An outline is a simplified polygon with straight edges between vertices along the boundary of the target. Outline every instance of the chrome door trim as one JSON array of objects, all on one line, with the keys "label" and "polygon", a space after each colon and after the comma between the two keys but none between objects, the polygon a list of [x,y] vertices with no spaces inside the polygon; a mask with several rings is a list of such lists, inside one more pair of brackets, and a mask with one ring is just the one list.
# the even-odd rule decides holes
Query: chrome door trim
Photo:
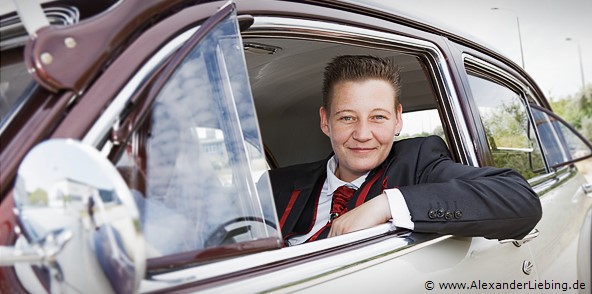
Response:
[{"label": "chrome door trim", "polygon": [[521,247],[523,244],[528,242],[534,239],[539,236],[540,233],[538,229],[535,228],[524,237],[521,239],[505,239],[497,241],[501,244],[504,244],[511,243],[517,247]]},{"label": "chrome door trim", "polygon": [[[502,69],[497,66],[490,63],[467,53],[462,53],[462,57],[464,62],[472,63],[472,64],[480,67],[484,69],[500,76],[512,83],[522,91],[526,94],[530,93],[529,88],[522,82]],[[522,97],[525,98],[527,97]]]},{"label": "chrome door trim", "polygon": [[460,138],[456,137],[456,133],[452,131],[453,140],[460,145],[464,152],[461,156],[466,156],[466,164],[475,166],[479,165],[465,118],[453,85],[450,70],[442,52],[436,45],[430,42],[409,37],[351,26],[314,20],[296,19],[284,17],[265,17],[255,17],[255,21],[248,31],[244,33],[244,37],[254,36],[259,37],[269,37],[271,33],[275,37],[303,38],[308,39],[334,42],[339,43],[358,44],[362,43],[366,46],[384,50],[394,49],[399,50],[403,48],[417,52],[427,53],[437,65],[434,74],[441,80],[445,92],[441,94],[453,111],[443,113],[459,128]]},{"label": "chrome door trim", "polygon": [[[390,230],[391,224],[384,224],[376,227],[335,237],[272,251],[263,252],[202,265],[153,276],[149,279],[143,280],[140,286],[140,291],[160,291],[179,286],[211,288],[214,292],[217,285],[208,284],[218,276],[236,275],[242,277],[233,281],[241,284],[241,291],[252,292],[263,292],[304,283],[359,264],[363,261],[366,266],[371,266],[429,246],[452,237],[451,235],[421,234],[407,232],[399,235],[386,236],[381,241],[371,244],[350,249],[348,245],[361,242],[365,239],[383,235]],[[273,281],[266,279],[263,284],[256,276],[270,273],[262,269],[267,266],[273,267]],[[255,269],[247,275],[242,275],[241,272]],[[297,276],[290,274],[280,274],[288,272],[299,272]],[[250,282],[254,289],[244,290]],[[340,246],[344,248],[335,251],[330,251]],[[329,251],[321,256],[322,251]]]}]

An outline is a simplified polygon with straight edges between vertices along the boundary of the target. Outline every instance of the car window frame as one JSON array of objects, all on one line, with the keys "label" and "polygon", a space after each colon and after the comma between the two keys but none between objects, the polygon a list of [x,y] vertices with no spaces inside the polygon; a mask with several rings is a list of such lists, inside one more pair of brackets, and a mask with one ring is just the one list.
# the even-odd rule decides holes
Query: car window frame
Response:
[{"label": "car window frame", "polygon": [[[251,28],[243,34],[245,39],[250,36],[258,36],[260,31],[265,32],[273,31],[272,37],[282,36],[291,38],[304,37],[313,39],[318,38],[323,41],[346,42],[350,44],[361,44],[385,50],[404,51],[421,58],[421,62],[430,67],[428,75],[434,84],[436,94],[441,101],[437,101],[440,117],[443,121],[442,125],[444,129],[452,152],[455,159],[464,164],[479,166],[468,128],[468,123],[462,111],[462,106],[456,91],[451,72],[443,49],[432,41],[397,33],[370,29],[354,25],[348,26],[338,23],[327,21],[285,17],[265,16],[257,16]],[[322,23],[322,27],[314,23]]]},{"label": "car window frame", "polygon": [[[493,81],[517,93],[524,107],[529,119],[530,123],[534,126],[534,120],[530,106],[530,102],[529,97],[531,96],[529,87],[527,86],[508,72],[499,67],[469,53],[462,53],[463,66],[463,70],[467,77],[467,79],[470,74]],[[545,166],[545,172],[539,175],[526,180],[533,183],[538,182],[541,177],[548,175],[550,171],[547,158],[542,149],[543,148],[538,130],[534,127],[535,140],[538,145],[541,152],[542,159]],[[494,165],[493,156],[486,140],[485,143],[483,165]],[[479,129],[479,132],[485,134],[485,128],[481,116],[478,112],[474,116],[475,123]],[[470,90],[468,90],[470,103],[476,110],[478,108]],[[468,79],[466,89],[471,89]]]}]

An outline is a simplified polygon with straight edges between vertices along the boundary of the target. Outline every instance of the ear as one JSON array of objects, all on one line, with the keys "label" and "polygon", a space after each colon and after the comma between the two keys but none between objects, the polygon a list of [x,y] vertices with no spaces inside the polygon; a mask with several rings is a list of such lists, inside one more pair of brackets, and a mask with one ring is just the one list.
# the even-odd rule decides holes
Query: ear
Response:
[{"label": "ear", "polygon": [[396,126],[396,133],[400,133],[403,127],[402,111],[402,106],[403,105],[399,104],[396,110],[396,121],[397,119]]},{"label": "ear", "polygon": [[330,131],[328,123],[328,116],[329,114],[327,110],[322,106],[321,106],[319,111],[320,119],[320,127],[324,134],[325,133],[328,137],[329,135]]}]

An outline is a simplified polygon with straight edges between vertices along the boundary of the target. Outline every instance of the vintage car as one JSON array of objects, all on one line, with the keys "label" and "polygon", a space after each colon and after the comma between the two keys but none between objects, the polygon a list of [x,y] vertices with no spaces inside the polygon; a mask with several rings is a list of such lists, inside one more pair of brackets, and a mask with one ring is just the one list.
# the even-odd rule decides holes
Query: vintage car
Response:
[{"label": "vintage car", "polygon": [[[189,1],[185,0],[61,1],[17,1],[17,10],[1,15],[0,154],[0,293],[132,293],[206,292],[217,293],[279,292],[412,293],[450,289],[521,291],[590,293],[592,187],[589,182],[592,145],[553,112],[541,90],[522,68],[482,43],[410,15],[363,1]],[[394,228],[389,224],[297,246],[283,246],[267,170],[325,158],[332,150],[319,125],[323,66],[333,57],[344,54],[365,54],[391,58],[401,67],[404,137],[436,135],[445,139],[454,160],[467,165],[509,167],[521,173],[540,197],[544,215],[534,230],[522,240],[500,240],[420,233]]]}]

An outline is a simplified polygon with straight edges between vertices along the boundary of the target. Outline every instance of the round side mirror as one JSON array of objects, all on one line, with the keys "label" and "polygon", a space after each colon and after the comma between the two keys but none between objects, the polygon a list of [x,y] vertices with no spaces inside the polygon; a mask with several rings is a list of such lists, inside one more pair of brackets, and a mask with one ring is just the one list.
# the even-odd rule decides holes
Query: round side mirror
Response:
[{"label": "round side mirror", "polygon": [[29,152],[19,167],[14,195],[18,220],[23,234],[28,242],[27,248],[15,248],[19,252],[28,252],[32,255],[25,259],[16,255],[9,256],[15,263],[24,262],[41,266],[37,276],[47,280],[42,284],[49,282],[49,291],[64,293],[128,293],[137,292],[139,284],[145,272],[145,244],[140,225],[138,210],[129,189],[113,165],[94,148],[73,140],[55,139],[41,143]]}]

